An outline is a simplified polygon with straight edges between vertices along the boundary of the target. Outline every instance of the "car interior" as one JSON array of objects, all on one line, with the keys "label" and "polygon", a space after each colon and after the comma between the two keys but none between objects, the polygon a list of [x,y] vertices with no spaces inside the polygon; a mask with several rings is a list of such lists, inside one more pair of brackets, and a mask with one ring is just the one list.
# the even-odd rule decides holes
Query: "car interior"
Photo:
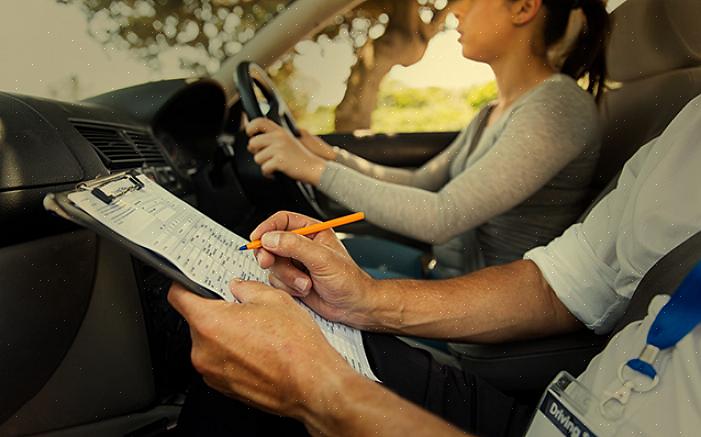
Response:
[{"label": "car interior", "polygon": [[[152,82],[103,94],[74,104],[0,91],[0,222],[7,231],[0,234],[0,435],[86,436],[101,435],[151,436],[164,432],[175,424],[191,374],[186,324],[164,301],[170,281],[115,244],[46,212],[41,203],[47,193],[70,189],[81,182],[136,167],[173,193],[240,235],[247,235],[254,226],[277,209],[291,209],[322,218],[341,215],[346,211],[309,187],[284,178],[264,179],[247,151],[242,119],[261,113],[285,116],[285,105],[267,79],[264,69],[335,15],[359,4],[361,0],[298,0],[275,18],[211,77],[194,80],[181,79]],[[609,88],[598,104],[604,128],[603,147],[594,185],[599,197],[611,190],[625,161],[640,147],[660,134],[677,113],[701,91],[701,3],[696,0],[628,0],[612,12],[613,28],[607,52]],[[561,369],[577,375],[610,338],[583,332],[554,338],[500,345],[450,345],[451,358],[505,391],[532,400]],[[446,147],[458,133],[437,133],[358,135],[350,132],[323,136],[325,140],[380,164],[416,168]],[[698,235],[659,262],[641,283],[628,316],[633,318],[665,284],[681,280],[686,266],[701,255]],[[425,248],[419,244],[364,223],[347,228],[351,234],[381,236]],[[291,116],[278,121],[294,130]],[[262,99],[272,110],[263,111]]]}]

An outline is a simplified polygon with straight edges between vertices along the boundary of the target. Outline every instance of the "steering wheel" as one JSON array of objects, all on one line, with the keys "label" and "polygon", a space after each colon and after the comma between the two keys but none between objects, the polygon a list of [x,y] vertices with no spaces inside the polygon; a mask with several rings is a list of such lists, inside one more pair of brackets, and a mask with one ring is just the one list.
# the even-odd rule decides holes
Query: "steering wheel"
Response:
[{"label": "steering wheel", "polygon": [[[249,120],[262,117],[266,117],[286,129],[297,138],[301,136],[290,110],[276,89],[272,81],[263,68],[252,62],[245,61],[239,64],[236,71],[236,79],[242,108]],[[271,191],[286,192],[285,201],[286,207],[307,213],[312,212],[323,218],[324,214],[316,199],[315,192],[311,185],[294,180],[281,173],[276,173],[272,180],[263,176],[259,166],[253,160],[252,154],[244,147],[237,147],[234,156],[235,164],[239,172],[240,182],[249,193],[255,198],[268,198]]]}]

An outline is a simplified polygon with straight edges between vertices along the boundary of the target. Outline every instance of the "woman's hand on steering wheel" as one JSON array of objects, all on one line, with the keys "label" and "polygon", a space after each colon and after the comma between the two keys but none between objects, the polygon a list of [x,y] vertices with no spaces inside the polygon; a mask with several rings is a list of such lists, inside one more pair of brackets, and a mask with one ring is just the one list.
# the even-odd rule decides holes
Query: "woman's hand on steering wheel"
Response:
[{"label": "woman's hand on steering wheel", "polygon": [[300,134],[299,141],[309,150],[318,156],[326,160],[335,160],[337,155],[335,149],[318,136],[312,134],[305,129],[300,128],[299,130]]},{"label": "woman's hand on steering wheel", "polygon": [[[255,162],[261,166],[261,171],[265,176],[270,177],[276,172],[280,172],[295,180],[310,184],[316,187],[320,184],[321,177],[326,165],[326,160],[311,151],[288,131],[271,120],[264,118],[257,118],[248,123],[246,127],[246,132],[249,137],[248,149],[254,156]],[[309,141],[314,140],[313,136],[309,135]]]}]

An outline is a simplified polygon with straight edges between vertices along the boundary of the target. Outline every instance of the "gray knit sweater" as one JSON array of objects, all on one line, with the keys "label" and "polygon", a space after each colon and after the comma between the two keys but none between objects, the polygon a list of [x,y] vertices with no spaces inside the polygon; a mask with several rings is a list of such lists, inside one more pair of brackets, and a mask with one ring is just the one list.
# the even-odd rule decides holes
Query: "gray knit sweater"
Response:
[{"label": "gray knit sweater", "polygon": [[519,259],[527,250],[546,243],[559,235],[581,214],[590,197],[589,186],[597,159],[600,140],[597,111],[593,99],[569,77],[557,74],[553,76],[519,98],[499,119],[483,130],[473,146],[473,140],[489,113],[488,109],[482,111],[448,148],[417,170],[390,168],[371,163],[346,151],[340,151],[335,163],[329,161],[321,179],[320,190],[349,209],[364,212],[371,223],[406,236],[432,244],[442,276],[451,276],[483,267]]}]

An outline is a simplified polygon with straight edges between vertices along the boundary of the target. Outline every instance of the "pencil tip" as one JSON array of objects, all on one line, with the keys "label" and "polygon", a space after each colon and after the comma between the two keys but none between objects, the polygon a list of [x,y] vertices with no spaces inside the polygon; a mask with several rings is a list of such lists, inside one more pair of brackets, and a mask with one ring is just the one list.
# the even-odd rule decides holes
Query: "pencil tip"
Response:
[{"label": "pencil tip", "polygon": [[244,246],[240,246],[238,249],[239,251],[243,251],[247,249],[247,245],[242,245]]}]

